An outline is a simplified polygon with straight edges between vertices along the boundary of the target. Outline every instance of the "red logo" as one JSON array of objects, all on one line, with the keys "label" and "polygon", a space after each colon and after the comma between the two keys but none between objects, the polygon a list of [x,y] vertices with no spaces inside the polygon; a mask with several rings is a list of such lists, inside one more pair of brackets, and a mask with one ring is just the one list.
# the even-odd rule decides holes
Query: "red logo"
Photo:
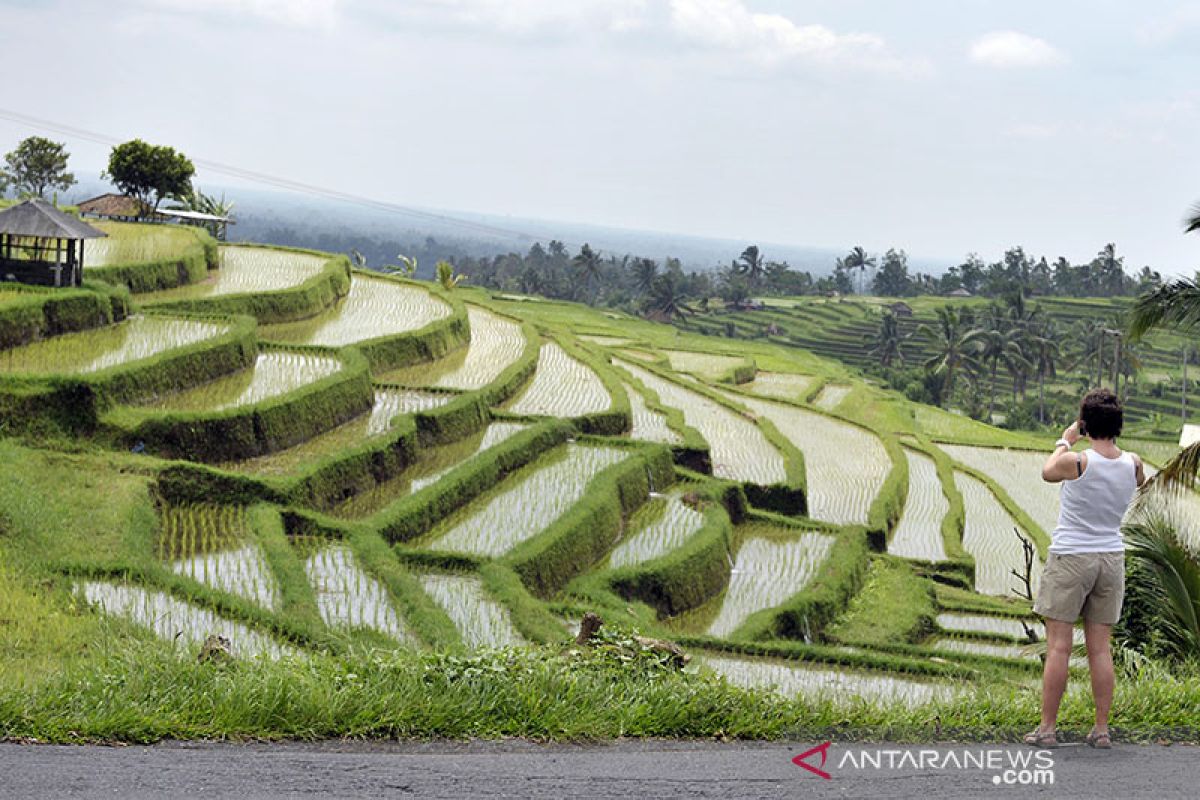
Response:
[{"label": "red logo", "polygon": [[[796,765],[807,770],[820,777],[827,780],[831,780],[831,775],[823,769],[826,763],[828,752],[831,742],[828,741],[820,745],[814,747],[805,752],[793,757],[792,762]],[[820,766],[817,767],[807,763],[806,759],[818,753],[820,754]]]}]

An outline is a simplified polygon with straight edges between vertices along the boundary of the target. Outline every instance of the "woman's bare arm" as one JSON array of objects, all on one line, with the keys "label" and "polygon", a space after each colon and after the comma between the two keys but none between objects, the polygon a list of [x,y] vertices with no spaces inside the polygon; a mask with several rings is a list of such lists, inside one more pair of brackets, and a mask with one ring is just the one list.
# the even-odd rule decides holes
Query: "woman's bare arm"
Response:
[{"label": "woman's bare arm", "polygon": [[[1059,445],[1046,461],[1042,470],[1042,477],[1045,482],[1056,483],[1077,478],[1083,465],[1081,455]],[[1079,423],[1075,422],[1064,431],[1061,438],[1065,440],[1072,446],[1079,440]]]}]

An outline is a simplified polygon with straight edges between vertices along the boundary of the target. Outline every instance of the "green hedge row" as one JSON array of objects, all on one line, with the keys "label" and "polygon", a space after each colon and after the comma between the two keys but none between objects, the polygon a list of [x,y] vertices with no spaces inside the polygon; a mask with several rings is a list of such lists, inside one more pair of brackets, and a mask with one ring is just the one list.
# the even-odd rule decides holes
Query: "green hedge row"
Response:
[{"label": "green hedge row", "polygon": [[460,465],[434,483],[392,505],[370,518],[368,523],[390,542],[408,541],[432,528],[437,522],[495,485],[507,475],[531,462],[543,453],[564,442],[576,432],[571,425],[562,421],[553,420],[543,422],[517,434],[476,457]]},{"label": "green hedge row", "polygon": [[169,457],[206,462],[243,460],[285,449],[326,431],[370,409],[375,399],[367,360],[353,349],[339,351],[344,366],[334,374],[289,393],[254,404],[216,412],[193,411],[164,412],[149,408],[120,406],[102,416],[101,423],[111,437],[125,445],[142,442],[149,451]]},{"label": "green hedge row", "polygon": [[132,293],[141,293],[173,288],[196,283],[205,279],[209,270],[219,267],[219,252],[217,243],[204,229],[189,227],[184,229],[196,238],[183,251],[174,256],[143,262],[117,264],[85,268],[85,277],[128,288]]},{"label": "green hedge row", "polygon": [[[850,599],[862,586],[869,564],[869,549],[867,531],[859,526],[847,526],[837,533],[833,547],[822,565],[803,590],[781,605],[752,614],[729,638],[741,640],[794,639],[814,639],[819,636],[822,629],[845,609]],[[797,526],[797,532],[809,529]]]},{"label": "green hedge row", "polygon": [[639,600],[655,608],[660,618],[673,616],[697,607],[719,594],[728,585],[731,567],[729,554],[732,548],[733,528],[726,504],[735,508],[746,503],[737,486],[730,486],[734,496],[711,487],[701,488],[695,493],[708,501],[702,526],[682,547],[652,561],[611,571],[606,577],[612,588],[625,598]]},{"label": "green hedge row", "polygon": [[[545,598],[557,592],[571,579],[603,558],[620,535],[625,518],[648,498],[652,480],[655,486],[667,485],[673,478],[673,464],[669,449],[660,445],[647,445],[623,442],[631,451],[630,457],[604,470],[590,482],[583,498],[542,532],[520,544],[500,559],[500,563],[512,568],[535,596]],[[605,442],[609,446],[623,446],[612,442]]]},{"label": "green hedge row", "polygon": [[903,512],[907,498],[909,483],[909,467],[903,448],[895,438],[872,430],[871,433],[879,437],[892,462],[892,466],[879,492],[870,506],[868,514],[868,537],[872,549],[882,552],[886,551],[891,535]]},{"label": "green hedge row", "polygon": [[125,319],[129,310],[129,294],[106,284],[89,282],[85,287],[76,289],[45,289],[17,284],[3,286],[5,292],[16,292],[18,296],[7,300],[0,307],[0,350],[27,344],[35,340],[110,324]]},{"label": "green hedge row", "polygon": [[[154,309],[226,314],[243,314],[255,317],[262,324],[294,321],[311,317],[330,307],[348,293],[351,280],[351,267],[348,257],[292,248],[272,247],[274,249],[320,256],[328,259],[318,274],[295,286],[277,290],[166,301],[151,305]],[[242,245],[225,245],[229,247]]]},{"label": "green hedge row", "polygon": [[444,291],[438,285],[404,280],[397,277],[375,272],[357,271],[354,272],[383,280],[390,280],[417,287],[449,305],[452,311],[451,315],[431,322],[419,329],[358,342],[353,345],[365,355],[374,372],[379,373],[400,367],[432,361],[468,344],[470,339],[470,328],[465,306],[453,293]]}]

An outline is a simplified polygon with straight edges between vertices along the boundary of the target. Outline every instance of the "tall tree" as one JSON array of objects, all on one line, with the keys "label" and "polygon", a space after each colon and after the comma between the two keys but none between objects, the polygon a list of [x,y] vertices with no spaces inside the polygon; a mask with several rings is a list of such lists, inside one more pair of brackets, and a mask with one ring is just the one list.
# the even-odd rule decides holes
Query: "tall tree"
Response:
[{"label": "tall tree", "polygon": [[647,305],[648,311],[661,315],[670,320],[688,313],[693,313],[691,308],[687,304],[687,296],[684,285],[685,281],[680,269],[669,269],[654,279]]},{"label": "tall tree", "polygon": [[978,350],[980,335],[977,330],[969,330],[959,309],[952,307],[941,307],[936,310],[937,320],[934,326],[922,324],[917,331],[929,340],[934,352],[924,363],[925,368],[944,376],[943,397],[947,399],[953,396],[954,381],[959,372],[972,363]]},{"label": "tall tree", "polygon": [[597,285],[600,279],[602,259],[598,251],[593,250],[588,243],[584,243],[580,251],[572,260],[581,279],[585,290],[590,290],[590,302],[594,303],[596,297]]},{"label": "tall tree", "polygon": [[761,286],[765,272],[765,261],[757,245],[749,245],[741,254],[735,263],[736,267],[741,274],[745,275],[751,287],[756,288]]},{"label": "tall tree", "polygon": [[905,359],[903,351],[903,343],[907,337],[901,332],[896,314],[887,309],[882,316],[879,329],[874,335],[868,335],[864,337],[865,343],[871,345],[869,353],[878,360],[882,366],[889,367],[894,363],[903,364]]},{"label": "tall tree", "polygon": [[908,273],[907,256],[904,250],[889,249],[884,256],[882,263],[872,282],[872,290],[874,294],[884,296],[905,296],[911,293],[912,284]]},{"label": "tall tree", "polygon": [[138,201],[144,215],[157,209],[163,199],[170,198],[181,200],[192,193],[191,180],[195,172],[193,164],[186,156],[169,146],[148,144],[138,138],[114,147],[111,152],[105,176],[113,182],[120,190]]},{"label": "tall tree", "polygon": [[27,194],[43,198],[48,190],[66,190],[76,183],[74,175],[67,171],[69,157],[64,144],[33,135],[21,141],[14,150],[5,156],[5,166],[0,184],[14,188],[18,194]]},{"label": "tall tree", "polygon": [[1045,406],[1045,383],[1047,378],[1057,377],[1058,363],[1061,353],[1061,333],[1056,323],[1051,318],[1039,318],[1029,333],[1028,341],[1032,362],[1038,381],[1038,397],[1039,403],[1038,420],[1044,425],[1046,421]]},{"label": "tall tree", "polygon": [[633,263],[633,286],[636,293],[642,296],[648,295],[658,274],[658,265],[654,260],[647,258],[636,258]]},{"label": "tall tree", "polygon": [[1019,371],[1028,367],[1022,348],[1022,331],[1011,324],[1001,314],[990,314],[985,320],[983,326],[974,330],[979,344],[979,360],[989,369],[989,402],[987,412],[987,421],[991,421],[995,406],[998,372],[1002,364],[1016,382]]},{"label": "tall tree", "polygon": [[869,256],[863,247],[859,246],[855,246],[846,257],[842,258],[842,265],[847,272],[858,270],[860,274],[859,285],[859,293],[864,293],[866,284],[865,276],[868,268],[874,268],[876,264],[876,260],[873,256]]}]

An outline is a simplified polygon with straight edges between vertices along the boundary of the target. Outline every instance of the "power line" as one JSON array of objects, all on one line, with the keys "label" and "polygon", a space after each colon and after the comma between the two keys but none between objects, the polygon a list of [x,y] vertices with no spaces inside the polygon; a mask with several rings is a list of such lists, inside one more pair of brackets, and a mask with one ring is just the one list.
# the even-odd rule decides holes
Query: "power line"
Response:
[{"label": "power line", "polygon": [[[336,200],[368,208],[406,215],[427,221],[434,221],[479,233],[526,242],[533,242],[554,237],[540,237],[524,232],[471,221],[319,186],[204,159],[192,158],[193,163],[209,171],[251,182],[289,191]],[[7,109],[0,108],[0,118],[37,129],[74,137],[95,143],[113,146],[125,141],[108,135]]]}]

